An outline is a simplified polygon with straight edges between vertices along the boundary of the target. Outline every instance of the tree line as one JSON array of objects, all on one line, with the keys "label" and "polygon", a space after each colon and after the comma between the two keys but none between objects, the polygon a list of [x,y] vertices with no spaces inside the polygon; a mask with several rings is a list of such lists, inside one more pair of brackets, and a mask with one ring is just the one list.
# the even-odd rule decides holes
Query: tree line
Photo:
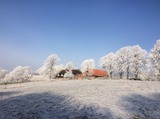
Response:
[{"label": "tree line", "polygon": [[160,80],[160,40],[157,40],[157,41],[153,48],[148,52],[140,47],[139,45],[131,46],[127,46],[120,49],[115,53],[110,53],[105,56],[101,57],[99,63],[102,68],[103,66],[103,69],[107,70],[110,75],[110,78],[114,78],[114,75],[117,79],[117,75],[115,74],[119,74],[118,75],[121,80],[125,75],[126,80],[127,79],[131,78],[129,77],[140,78],[146,80]]},{"label": "tree line", "polygon": [[[145,80],[160,80],[160,40],[157,40],[157,41],[152,49],[148,52],[140,47],[139,45],[131,46],[127,46],[120,49],[114,53],[112,52],[100,58],[99,62],[99,66],[108,72],[111,79],[118,79],[116,78],[122,79],[122,78],[126,79],[133,78],[137,79],[139,78]],[[73,69],[75,68],[73,63],[69,61],[66,65],[62,64],[57,65],[57,63],[60,59],[57,54],[50,54],[52,55],[48,56],[41,67],[33,73],[32,72],[30,67],[28,66],[18,66],[10,72],[1,68],[0,69],[0,82],[21,82],[31,80],[42,80],[47,78],[50,79],[54,79],[57,74],[62,70],[67,69],[67,72],[64,77],[73,77],[72,70]],[[91,72],[95,67],[95,63],[94,59],[87,59],[82,62],[80,68],[83,73],[87,71],[87,72]]]}]

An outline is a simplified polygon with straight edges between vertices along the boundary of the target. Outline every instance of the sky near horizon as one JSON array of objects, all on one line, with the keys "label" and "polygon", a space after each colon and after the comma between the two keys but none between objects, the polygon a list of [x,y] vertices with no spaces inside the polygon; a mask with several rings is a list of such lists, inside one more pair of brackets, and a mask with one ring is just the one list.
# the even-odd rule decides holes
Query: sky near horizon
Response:
[{"label": "sky near horizon", "polygon": [[55,53],[59,56],[61,60],[57,64],[65,64],[70,61],[74,63],[76,67],[79,67],[82,62],[86,59],[94,58],[98,67],[99,58],[111,52],[115,52],[121,48],[125,46],[140,45],[144,49],[148,51],[152,48],[158,39],[160,39],[160,0],[0,0],[0,67],[8,70],[12,70],[14,68],[19,65],[26,66],[30,66],[34,71],[42,65],[44,60],[51,54]]}]

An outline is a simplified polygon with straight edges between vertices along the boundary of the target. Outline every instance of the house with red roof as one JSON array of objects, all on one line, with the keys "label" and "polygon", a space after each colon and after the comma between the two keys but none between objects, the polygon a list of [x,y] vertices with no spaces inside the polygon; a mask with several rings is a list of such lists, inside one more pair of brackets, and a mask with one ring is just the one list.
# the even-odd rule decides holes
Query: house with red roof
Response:
[{"label": "house with red roof", "polygon": [[85,76],[87,76],[96,78],[101,77],[108,78],[109,77],[108,73],[104,70],[98,69],[93,69],[92,71],[88,72],[85,73]]},{"label": "house with red roof", "polygon": [[108,73],[104,70],[97,69],[93,69],[92,74],[93,77],[104,77],[108,78],[109,77]]}]

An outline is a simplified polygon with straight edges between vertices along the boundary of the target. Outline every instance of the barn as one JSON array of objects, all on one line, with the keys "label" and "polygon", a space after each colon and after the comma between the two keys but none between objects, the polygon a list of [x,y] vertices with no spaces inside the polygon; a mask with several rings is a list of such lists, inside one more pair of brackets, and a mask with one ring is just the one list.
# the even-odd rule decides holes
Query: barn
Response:
[{"label": "barn", "polygon": [[109,77],[108,73],[104,70],[98,69],[93,69],[92,72],[91,70],[89,74],[89,72],[85,72],[85,77],[92,77],[96,78],[101,77],[108,78]]},{"label": "barn", "polygon": [[93,69],[92,73],[92,77],[96,77],[95,78],[99,77],[103,77],[108,78],[109,77],[108,73],[104,70],[97,69]]}]

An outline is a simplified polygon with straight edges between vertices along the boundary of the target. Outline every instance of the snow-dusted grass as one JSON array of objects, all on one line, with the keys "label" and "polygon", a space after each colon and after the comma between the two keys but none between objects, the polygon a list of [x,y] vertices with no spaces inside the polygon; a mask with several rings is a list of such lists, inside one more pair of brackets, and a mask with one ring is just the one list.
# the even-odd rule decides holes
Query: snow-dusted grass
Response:
[{"label": "snow-dusted grass", "polygon": [[119,80],[100,80],[73,80],[57,81],[57,80],[42,82],[31,82],[19,84],[15,84],[7,85],[6,90],[4,85],[0,85],[0,119],[103,119],[120,119],[118,118],[127,119],[160,119],[160,82],[139,81]]}]

